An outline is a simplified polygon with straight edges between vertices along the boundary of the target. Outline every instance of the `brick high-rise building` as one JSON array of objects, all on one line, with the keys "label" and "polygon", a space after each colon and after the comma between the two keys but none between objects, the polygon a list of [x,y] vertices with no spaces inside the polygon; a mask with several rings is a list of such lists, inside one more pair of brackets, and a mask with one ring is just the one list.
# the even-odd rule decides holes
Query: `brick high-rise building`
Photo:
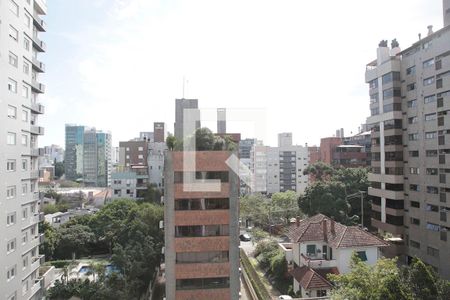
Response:
[{"label": "brick high-rise building", "polygon": [[[226,151],[196,151],[195,156],[195,170],[186,170],[183,164],[183,152],[168,152],[165,161],[165,196],[164,200],[165,212],[164,222],[165,232],[165,262],[166,298],[180,300],[186,299],[207,300],[213,299],[220,300],[238,299],[238,294],[240,289],[239,270],[239,245],[238,206],[239,180],[237,175],[231,171],[226,163],[232,152]],[[197,180],[214,178],[219,180],[217,190],[208,188],[209,183],[204,182],[196,183],[193,190],[189,190],[189,183],[183,182],[184,173],[195,176]]]},{"label": "brick high-rise building", "polygon": [[393,235],[399,245],[393,249],[391,254],[400,255],[405,263],[409,263],[413,257],[418,257],[433,267],[445,278],[450,278],[450,238],[448,234],[450,227],[450,186],[449,182],[450,174],[449,164],[450,156],[450,31],[449,16],[450,0],[444,0],[444,28],[434,32],[430,26],[427,35],[401,52],[395,39],[389,49],[386,41],[380,42],[375,60],[367,65],[365,79],[369,86],[371,116],[366,120],[372,129],[372,172],[368,175],[371,186],[368,193],[372,198],[372,224],[382,233],[388,232]]},{"label": "brick high-rise building", "polygon": [[153,131],[154,137],[154,142],[160,143],[164,143],[165,141],[166,132],[165,123],[163,122],[154,122],[154,133]]}]

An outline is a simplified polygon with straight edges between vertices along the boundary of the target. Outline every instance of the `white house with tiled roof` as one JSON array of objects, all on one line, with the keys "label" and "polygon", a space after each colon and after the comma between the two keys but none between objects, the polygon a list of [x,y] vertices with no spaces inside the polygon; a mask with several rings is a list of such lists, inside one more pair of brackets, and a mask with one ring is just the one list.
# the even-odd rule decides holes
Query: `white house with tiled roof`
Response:
[{"label": "white house with tiled roof", "polygon": [[292,244],[292,262],[294,266],[292,271],[294,292],[301,291],[302,297],[320,297],[329,295],[332,285],[327,279],[327,274],[344,274],[350,271],[349,265],[352,253],[355,251],[362,260],[371,265],[375,264],[381,256],[380,249],[382,247],[389,246],[386,242],[371,234],[355,226],[348,226],[338,223],[322,214],[319,214],[312,217],[298,221],[290,226],[287,234]]}]

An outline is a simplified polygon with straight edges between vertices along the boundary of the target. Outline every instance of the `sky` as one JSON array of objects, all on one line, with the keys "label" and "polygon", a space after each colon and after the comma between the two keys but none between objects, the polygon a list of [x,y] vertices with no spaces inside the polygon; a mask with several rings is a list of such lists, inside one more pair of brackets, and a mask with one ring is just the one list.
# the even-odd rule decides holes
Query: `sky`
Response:
[{"label": "sky", "polygon": [[[436,0],[327,0],[317,1],[295,0],[86,0],[70,1],[47,0],[48,14],[44,18],[47,23],[47,31],[41,38],[47,42],[47,51],[40,59],[46,63],[46,72],[41,80],[46,86],[46,92],[40,100],[47,108],[40,121],[46,130],[39,146],[54,144],[64,145],[64,128],[66,123],[86,125],[112,133],[114,147],[120,141],[132,139],[142,131],[152,131],[154,122],[165,122],[168,129],[172,133],[175,113],[175,98],[183,98],[183,81],[185,81],[184,97],[199,99],[199,108],[212,110],[218,107],[244,111],[253,119],[253,111],[264,115],[264,133],[261,137],[266,145],[276,145],[278,132],[292,132],[294,144],[320,144],[320,138],[334,135],[337,128],[344,128],[346,135],[354,134],[369,115],[368,87],[364,80],[365,65],[376,58],[376,49],[380,40],[397,38],[403,50],[418,40],[418,34],[426,35],[428,25],[434,25],[435,30],[442,28],[442,0]],[[254,124],[228,121],[228,131],[241,132],[244,137],[255,137]]]}]

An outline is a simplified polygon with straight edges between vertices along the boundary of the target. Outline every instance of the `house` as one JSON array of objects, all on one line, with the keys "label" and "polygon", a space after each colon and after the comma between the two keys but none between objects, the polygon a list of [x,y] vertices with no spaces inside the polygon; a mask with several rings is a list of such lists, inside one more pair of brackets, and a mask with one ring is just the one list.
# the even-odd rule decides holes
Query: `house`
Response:
[{"label": "house", "polygon": [[388,243],[372,234],[365,231],[356,226],[348,226],[338,223],[322,214],[318,214],[314,216],[303,220],[298,220],[289,227],[287,235],[290,240],[291,244],[289,248],[292,249],[292,261],[287,262],[293,265],[292,271],[294,292],[301,292],[302,297],[321,297],[329,295],[333,284],[327,280],[327,274],[344,274],[350,272],[350,260],[353,252],[357,253],[361,260],[371,265],[375,264],[381,256],[380,248],[388,245]]}]

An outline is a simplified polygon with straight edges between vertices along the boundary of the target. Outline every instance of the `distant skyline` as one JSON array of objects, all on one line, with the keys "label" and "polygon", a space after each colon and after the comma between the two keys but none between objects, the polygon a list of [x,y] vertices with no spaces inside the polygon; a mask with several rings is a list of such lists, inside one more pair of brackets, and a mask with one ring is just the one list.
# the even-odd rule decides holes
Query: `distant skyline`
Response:
[{"label": "distant skyline", "polygon": [[[337,128],[344,128],[346,134],[355,133],[369,114],[369,97],[364,79],[365,65],[375,58],[378,41],[397,39],[403,49],[427,34],[427,25],[433,25],[435,30],[442,28],[442,0],[316,1],[238,1],[234,0],[220,1],[108,0],[48,1],[47,21],[48,29],[44,36],[48,50],[43,59],[46,63],[47,72],[42,80],[47,86],[46,93],[40,101],[46,106],[46,112],[40,122],[47,130],[39,142],[40,146],[55,144],[64,146],[64,129],[66,123],[80,124],[111,132],[114,146],[121,140],[128,140],[137,136],[140,131],[152,131],[153,122],[165,122],[172,133],[175,113],[175,99],[183,96],[183,76],[189,81],[185,89],[185,98],[199,99],[199,108],[257,108],[266,110],[267,130],[265,144],[275,146],[279,132],[293,132],[294,144],[318,144],[321,137],[332,136]],[[246,126],[240,126],[243,138],[252,137]],[[235,132],[238,125],[228,124],[229,132]]]}]

